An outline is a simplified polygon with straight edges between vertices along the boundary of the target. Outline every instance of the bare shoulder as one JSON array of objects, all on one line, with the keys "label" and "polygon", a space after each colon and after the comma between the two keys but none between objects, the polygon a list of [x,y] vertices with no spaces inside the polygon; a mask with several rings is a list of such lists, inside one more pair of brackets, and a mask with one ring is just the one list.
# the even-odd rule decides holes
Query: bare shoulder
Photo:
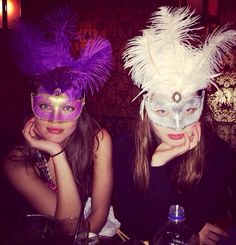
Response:
[{"label": "bare shoulder", "polygon": [[3,166],[4,170],[10,168],[11,168],[15,166],[21,166],[23,162],[21,159],[23,159],[23,154],[19,151],[15,149],[14,149],[10,151],[7,156],[4,160],[3,162]]},{"label": "bare shoulder", "polygon": [[96,136],[97,136],[97,138],[99,142],[106,141],[111,141],[111,137],[109,133],[106,129],[103,128],[100,130],[99,131]]},{"label": "bare shoulder", "polygon": [[23,154],[19,151],[14,149],[15,150],[10,151],[10,152],[3,162],[3,163],[2,167],[4,174],[10,178],[16,176],[20,177],[19,176],[27,174],[28,175],[30,174],[32,167],[26,167],[26,164],[24,160]]},{"label": "bare shoulder", "polygon": [[106,129],[102,128],[97,134],[95,138],[95,142],[94,147],[96,154],[102,153],[101,154],[105,152],[110,152],[112,147],[112,142],[111,137],[109,133]]}]

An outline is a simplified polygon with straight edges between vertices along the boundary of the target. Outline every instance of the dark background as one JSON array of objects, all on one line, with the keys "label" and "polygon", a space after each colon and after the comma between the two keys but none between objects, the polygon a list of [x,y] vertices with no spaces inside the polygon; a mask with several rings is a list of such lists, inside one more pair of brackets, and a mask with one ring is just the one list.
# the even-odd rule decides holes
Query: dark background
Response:
[{"label": "dark background", "polygon": [[[88,96],[86,103],[92,115],[105,127],[114,135],[127,129],[133,126],[139,110],[139,99],[133,102],[130,101],[137,95],[138,89],[132,83],[128,75],[128,71],[124,70],[121,56],[128,40],[138,34],[140,30],[144,28],[150,15],[162,5],[176,6],[181,3],[183,5],[192,1],[162,0],[94,0],[42,0],[38,1],[32,0],[21,0],[21,11],[22,17],[33,22],[38,20],[41,15],[57,6],[68,4],[78,11],[80,18],[81,28],[85,32],[92,36],[100,35],[106,38],[111,42],[113,50],[113,71],[108,81],[102,89],[98,93],[93,96]],[[21,135],[22,123],[29,97],[26,79],[17,69],[12,61],[7,48],[7,36],[11,31],[11,29],[6,30],[0,29],[0,109],[1,113],[0,128],[0,157],[2,159],[15,142],[16,139]],[[229,22],[235,27],[236,8],[234,2],[229,0],[219,0],[218,10],[214,16],[208,14],[210,6],[210,0],[204,0],[201,7],[195,11],[202,14],[202,23],[205,27],[205,32],[209,33],[213,27]],[[236,143],[235,138],[235,125],[236,119],[231,120],[224,117],[223,127],[220,131],[220,136],[224,138],[235,147]],[[222,72],[230,72],[230,74],[235,71],[235,64],[231,62],[231,67]]]},{"label": "dark background", "polygon": [[[73,6],[78,12],[81,20],[81,28],[91,36],[101,35],[106,38],[111,42],[113,50],[113,71],[108,81],[103,88],[98,93],[93,96],[86,97],[86,104],[93,116],[100,122],[102,126],[106,127],[113,136],[134,126],[135,119],[139,116],[139,99],[131,102],[133,98],[137,95],[139,91],[132,83],[129,77],[128,72],[123,69],[123,64],[121,56],[124,50],[127,40],[138,34],[140,30],[144,28],[149,17],[159,6],[164,5],[177,6],[179,1],[183,4],[189,1],[163,0],[78,0],[71,1],[53,0],[21,0],[21,7],[22,17],[27,19],[33,22],[38,20],[39,16],[55,7],[66,3]],[[26,79],[18,70],[14,64],[7,48],[8,44],[7,37],[11,31],[10,29],[6,30],[0,29],[0,161],[2,161],[9,150],[21,135],[21,131],[23,127],[23,120],[26,110],[26,105],[29,104],[29,94]],[[229,22],[235,27],[236,19],[236,10],[235,1],[229,0],[219,1],[218,11],[214,16],[208,15],[208,8],[205,6],[208,1],[204,0],[205,5],[196,11],[202,14],[202,23],[205,27],[205,34],[210,33],[213,27]],[[235,100],[234,107],[227,108],[223,111],[217,109],[220,114],[224,113],[223,117],[214,119],[217,125],[216,130],[219,136],[223,138],[236,149],[236,129]],[[0,208],[3,214],[0,214],[0,231],[4,231],[5,224],[17,211],[17,198],[13,199],[8,199],[11,193],[10,189],[5,186],[3,192],[0,192],[1,200]],[[236,77],[236,65],[234,51],[231,57],[227,60],[223,71],[223,75],[217,80],[221,87],[231,85],[235,91]],[[0,176],[0,190],[2,187],[2,179]],[[11,214],[4,211],[10,210],[11,206]],[[209,93],[213,92],[209,89]]]}]

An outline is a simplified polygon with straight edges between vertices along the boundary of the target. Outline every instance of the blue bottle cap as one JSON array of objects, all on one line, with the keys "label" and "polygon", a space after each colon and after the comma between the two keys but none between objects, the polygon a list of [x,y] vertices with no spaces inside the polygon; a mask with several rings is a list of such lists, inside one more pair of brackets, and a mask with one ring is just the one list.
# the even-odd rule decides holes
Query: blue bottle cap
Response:
[{"label": "blue bottle cap", "polygon": [[172,205],[170,208],[168,218],[171,221],[176,221],[174,222],[183,221],[185,220],[185,215],[184,208],[182,206],[178,205]]}]

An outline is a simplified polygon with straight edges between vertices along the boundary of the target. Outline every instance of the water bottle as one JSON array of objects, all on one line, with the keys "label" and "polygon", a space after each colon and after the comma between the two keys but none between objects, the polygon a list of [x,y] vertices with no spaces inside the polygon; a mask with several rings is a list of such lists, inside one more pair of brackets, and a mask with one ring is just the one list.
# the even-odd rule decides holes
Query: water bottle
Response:
[{"label": "water bottle", "polygon": [[176,205],[172,205],[169,210],[168,218],[168,222],[164,225],[164,227],[157,232],[153,240],[153,245],[199,245],[200,243],[198,234],[195,234],[191,228],[186,224],[185,219],[185,214],[184,209],[182,206]]}]

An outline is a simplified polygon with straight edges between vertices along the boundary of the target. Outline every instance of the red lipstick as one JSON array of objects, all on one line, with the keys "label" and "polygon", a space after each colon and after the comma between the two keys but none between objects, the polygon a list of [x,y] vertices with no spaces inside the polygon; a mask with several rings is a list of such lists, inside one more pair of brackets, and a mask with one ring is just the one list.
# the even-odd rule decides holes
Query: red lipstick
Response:
[{"label": "red lipstick", "polygon": [[64,130],[65,129],[57,128],[52,128],[48,127],[47,129],[49,133],[54,134],[61,134]]},{"label": "red lipstick", "polygon": [[170,139],[177,140],[182,139],[184,136],[184,134],[168,134],[168,136]]}]

